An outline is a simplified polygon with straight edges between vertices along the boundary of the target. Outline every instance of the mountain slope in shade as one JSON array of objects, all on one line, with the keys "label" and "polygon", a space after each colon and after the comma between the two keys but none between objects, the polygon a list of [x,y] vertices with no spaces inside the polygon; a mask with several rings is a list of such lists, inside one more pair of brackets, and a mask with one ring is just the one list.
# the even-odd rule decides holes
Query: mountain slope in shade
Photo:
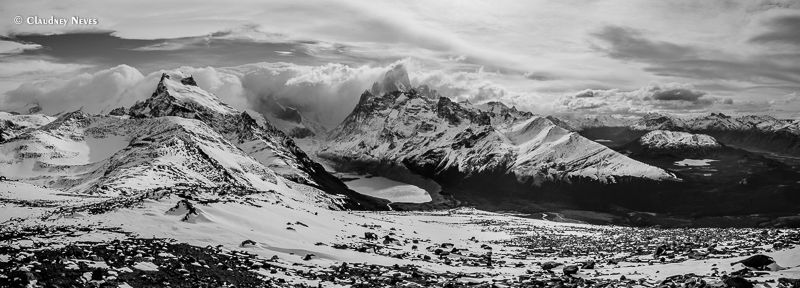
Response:
[{"label": "mountain slope in shade", "polygon": [[[360,163],[364,165],[383,165],[407,167],[428,177],[457,179],[492,177],[498,175],[514,179],[515,185],[523,186],[532,195],[546,189],[540,187],[581,182],[608,184],[635,179],[643,181],[680,181],[677,177],[662,169],[636,161],[555,124],[547,118],[517,113],[515,117],[501,107],[489,107],[488,112],[468,104],[456,103],[447,98],[430,99],[412,89],[407,91],[395,91],[378,95],[366,90],[351,114],[330,134],[327,146],[322,148],[319,155],[339,163]],[[397,71],[392,70],[387,77],[396,77]],[[494,181],[503,182],[507,178],[497,177]]]},{"label": "mountain slope in shade", "polygon": [[680,131],[692,133],[706,134],[715,138],[721,143],[755,151],[764,151],[792,157],[800,157],[800,120],[780,119],[764,115],[751,115],[734,117],[720,113],[713,113],[706,115],[694,117],[682,117],[659,113],[649,113],[638,119],[631,120],[627,118],[597,116],[593,121],[583,119],[563,118],[584,135],[592,139],[608,140],[611,147],[617,147],[628,143],[640,137],[649,131],[660,130]]}]

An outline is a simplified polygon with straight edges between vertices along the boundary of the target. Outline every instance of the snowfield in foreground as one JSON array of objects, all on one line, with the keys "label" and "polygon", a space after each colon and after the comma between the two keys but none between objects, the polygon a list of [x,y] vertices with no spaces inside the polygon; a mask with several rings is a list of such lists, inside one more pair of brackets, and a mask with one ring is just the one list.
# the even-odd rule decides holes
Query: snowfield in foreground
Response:
[{"label": "snowfield in foreground", "polygon": [[[0,215],[3,220],[0,249],[0,283],[50,283],[56,279],[65,286],[70,283],[81,286],[107,284],[112,287],[181,285],[187,281],[218,286],[225,282],[239,287],[278,286],[348,287],[357,283],[370,287],[399,285],[409,287],[488,284],[507,286],[572,284],[579,285],[636,285],[653,288],[663,281],[720,283],[727,277],[740,277],[763,287],[771,287],[800,277],[800,235],[796,229],[675,229],[639,228],[560,223],[464,208],[429,212],[354,212],[330,210],[315,204],[300,193],[295,197],[265,193],[221,196],[199,193],[166,193],[145,198],[79,198],[62,195],[56,191],[18,182],[0,181]],[[778,271],[749,271],[731,263],[758,254],[770,256],[785,269]]]}]

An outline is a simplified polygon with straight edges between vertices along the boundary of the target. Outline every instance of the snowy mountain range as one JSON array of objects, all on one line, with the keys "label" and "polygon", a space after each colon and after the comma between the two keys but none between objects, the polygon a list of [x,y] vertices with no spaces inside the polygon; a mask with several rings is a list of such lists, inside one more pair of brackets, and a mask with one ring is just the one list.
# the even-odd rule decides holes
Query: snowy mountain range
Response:
[{"label": "snowy mountain range", "polygon": [[[425,93],[411,87],[404,68],[398,65],[392,70],[369,91],[365,91],[351,114],[329,134],[328,144],[319,151],[319,156],[337,163],[347,163],[351,166],[375,166],[405,168],[444,183],[464,182],[468,179],[493,182],[514,181],[500,185],[495,185],[494,189],[506,189],[508,193],[525,197],[540,197],[556,186],[561,190],[573,183],[593,183],[600,186],[630,181],[679,182],[679,178],[664,169],[639,162],[558,125],[548,118],[510,108],[496,101],[477,106],[466,103],[456,103],[445,97],[434,98],[430,92]],[[400,90],[386,91],[385,87],[392,87]]]},{"label": "snowy mountain range", "polygon": [[[187,188],[237,194],[289,191],[295,182],[329,193],[334,207],[355,209],[384,209],[386,201],[355,193],[311,159],[286,135],[265,121],[258,121],[245,112],[240,112],[223,103],[215,96],[197,87],[191,77],[164,74],[151,97],[132,106],[129,110],[117,109],[109,115],[88,115],[79,111],[64,114],[51,122],[40,126],[32,125],[14,137],[0,144],[2,173],[8,177],[68,192],[111,196],[116,195],[130,195],[168,188]],[[22,119],[27,123],[42,124],[46,122]]]},{"label": "snowy mountain range", "polygon": [[694,153],[698,154],[703,152],[721,148],[722,146],[716,139],[708,135],[702,134],[694,134],[686,132],[681,132],[661,130],[655,130],[647,133],[640,138],[637,143],[644,148],[652,152],[661,152],[680,151],[686,153]]},{"label": "snowy mountain range", "polygon": [[595,117],[589,116],[580,117],[568,116],[560,117],[578,132],[592,139],[601,139],[608,140],[616,144],[624,144],[637,138],[649,131],[657,130],[680,131],[694,133],[707,134],[728,145],[732,145],[744,148],[794,156],[800,156],[800,120],[779,119],[766,115],[748,115],[735,117],[719,113],[712,113],[707,115],[692,117],[684,117],[659,113],[650,113],[638,118],[626,118],[603,115]]}]

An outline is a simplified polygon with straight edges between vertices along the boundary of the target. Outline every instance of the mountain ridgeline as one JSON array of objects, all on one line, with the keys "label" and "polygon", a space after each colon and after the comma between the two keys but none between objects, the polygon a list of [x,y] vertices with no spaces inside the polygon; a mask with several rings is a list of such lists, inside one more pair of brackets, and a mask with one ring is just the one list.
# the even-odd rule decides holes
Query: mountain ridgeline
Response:
[{"label": "mountain ridgeline", "polygon": [[565,118],[566,122],[582,134],[593,139],[604,139],[618,145],[625,144],[638,138],[650,131],[659,130],[677,131],[710,135],[725,144],[759,152],[766,152],[795,157],[800,157],[800,120],[778,119],[771,116],[761,115],[750,115],[735,117],[719,113],[712,113],[703,116],[687,118],[658,113],[650,113],[636,119],[621,120],[608,117],[589,117],[581,119],[573,119]]}]

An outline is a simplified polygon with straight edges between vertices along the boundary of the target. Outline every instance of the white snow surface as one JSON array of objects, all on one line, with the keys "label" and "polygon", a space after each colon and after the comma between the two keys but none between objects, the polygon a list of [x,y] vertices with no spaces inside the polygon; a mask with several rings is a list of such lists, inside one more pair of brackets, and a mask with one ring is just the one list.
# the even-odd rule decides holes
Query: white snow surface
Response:
[{"label": "white snow surface", "polygon": [[[390,232],[400,243],[387,245],[386,251],[416,255],[429,247],[439,247],[440,243],[451,243],[455,247],[477,252],[483,251],[482,244],[509,240],[522,235],[546,235],[553,237],[606,237],[600,234],[629,237],[618,233],[632,233],[623,227],[560,223],[463,208],[451,210],[420,212],[354,212],[329,210],[313,204],[307,193],[289,188],[281,188],[280,194],[294,193],[294,197],[277,200],[265,194],[253,194],[237,198],[242,201],[225,201],[194,205],[201,210],[204,221],[181,221],[182,216],[167,212],[181,199],[173,196],[152,200],[146,200],[141,205],[80,217],[53,217],[43,220],[33,214],[13,225],[55,225],[119,227],[140,237],[170,238],[199,247],[222,245],[225,250],[245,250],[267,259],[276,254],[280,259],[277,265],[303,270],[312,267],[324,268],[344,262],[376,264],[386,266],[411,264],[429,272],[484,273],[494,275],[476,281],[490,281],[494,278],[514,277],[525,274],[542,262],[555,260],[564,263],[577,263],[587,259],[579,257],[528,254],[525,258],[509,260],[523,265],[516,267],[509,265],[493,268],[483,266],[447,265],[440,260],[420,261],[417,257],[395,258],[388,254],[358,252],[352,249],[334,249],[330,243],[371,243],[361,237],[366,231],[388,236]],[[647,260],[643,263],[622,261],[617,265],[602,265],[596,269],[580,273],[597,273],[607,278],[618,278],[623,275],[632,279],[644,278],[649,283],[656,283],[668,276],[691,273],[709,275],[716,270],[729,273],[742,268],[727,264],[747,256],[698,260],[683,259],[679,263],[661,264],[650,255],[641,255]],[[97,230],[87,233],[76,233],[49,238],[32,237],[28,240],[12,242],[8,245],[61,245],[74,241],[101,241],[119,238],[120,234]],[[800,270],[800,246],[786,250],[765,252],[782,266],[791,268],[766,274],[760,279],[796,278]],[[523,247],[499,247],[491,243],[497,255],[516,255],[529,251]],[[139,262],[132,268],[151,271],[158,268],[145,262]],[[419,240],[419,249],[415,251],[408,241]],[[286,279],[291,283],[305,280],[286,275]],[[252,240],[257,244],[240,247],[243,240]],[[719,247],[733,247],[744,243],[723,243]],[[303,256],[312,253],[317,256],[307,261],[302,260]],[[50,191],[34,192],[49,198]],[[0,216],[6,217],[7,210],[0,208]],[[10,182],[0,182],[1,188]]]}]

